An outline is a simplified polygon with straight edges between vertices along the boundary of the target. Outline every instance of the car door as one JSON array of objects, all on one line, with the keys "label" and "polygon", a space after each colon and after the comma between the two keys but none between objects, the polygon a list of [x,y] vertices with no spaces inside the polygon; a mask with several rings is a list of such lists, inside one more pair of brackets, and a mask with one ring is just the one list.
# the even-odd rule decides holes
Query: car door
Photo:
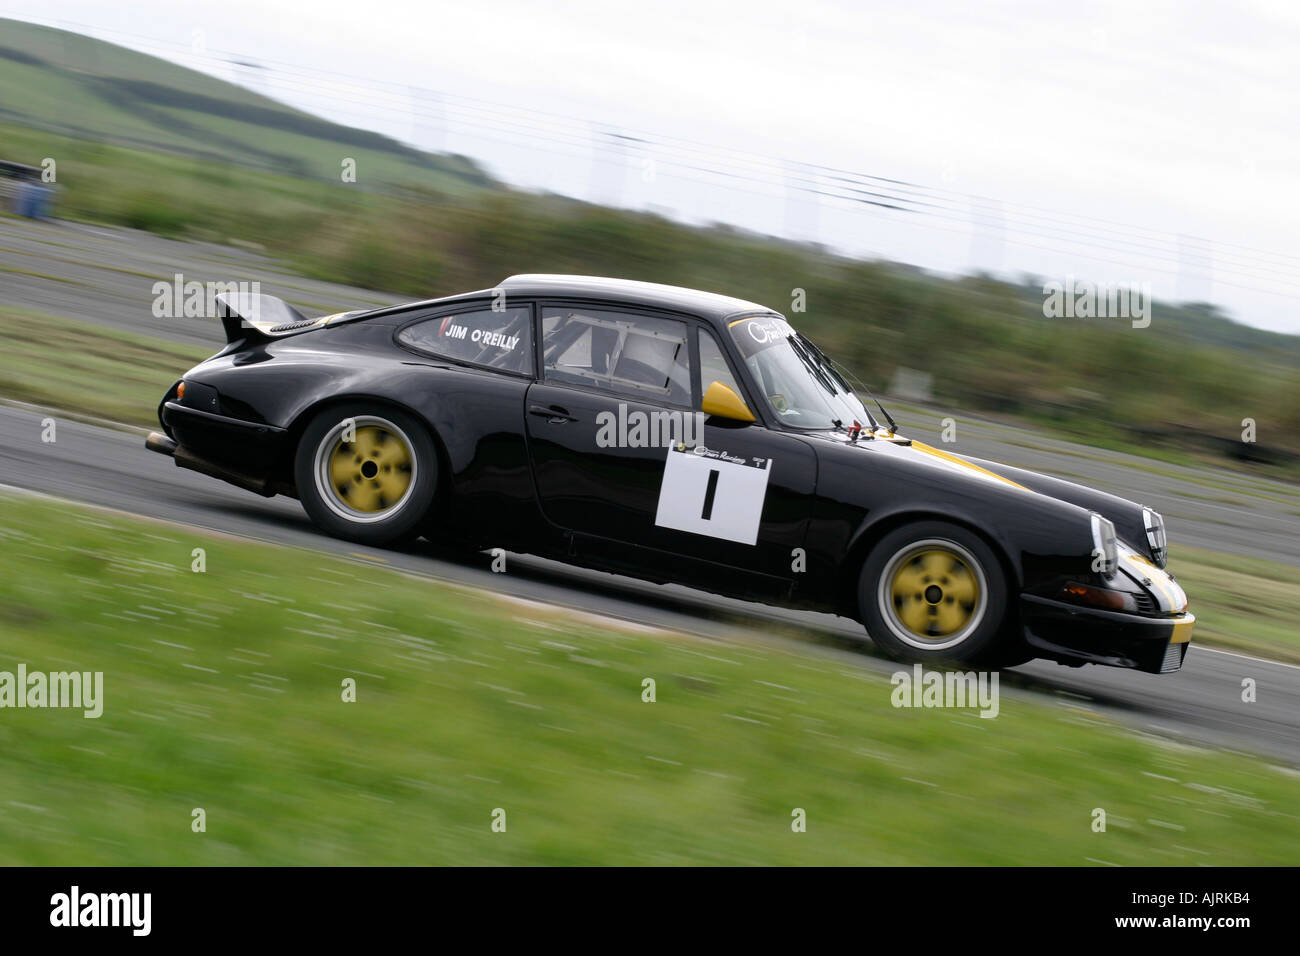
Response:
[{"label": "car door", "polygon": [[[722,568],[786,580],[792,575],[793,549],[802,546],[815,482],[816,460],[810,448],[794,434],[768,431],[762,424],[705,416],[701,410],[702,391],[721,374],[743,395],[715,339],[700,322],[677,316],[556,303],[542,306],[541,379],[528,389],[527,435],[541,509],[549,520],[575,535],[575,549],[607,562],[676,579],[714,571],[735,581]],[[701,341],[711,382],[701,383]],[[756,583],[759,589],[771,589],[771,580]]]},{"label": "car door", "polygon": [[538,513],[524,422],[528,388],[535,375],[534,306],[526,301],[513,301],[507,308],[490,301],[470,301],[431,309],[414,310],[402,317],[392,336],[398,346],[411,353],[407,366],[427,368],[424,374],[404,377],[404,400],[430,423],[444,446],[447,468],[438,476],[441,489],[452,505],[439,513],[439,531],[489,546],[521,546],[545,529]]}]

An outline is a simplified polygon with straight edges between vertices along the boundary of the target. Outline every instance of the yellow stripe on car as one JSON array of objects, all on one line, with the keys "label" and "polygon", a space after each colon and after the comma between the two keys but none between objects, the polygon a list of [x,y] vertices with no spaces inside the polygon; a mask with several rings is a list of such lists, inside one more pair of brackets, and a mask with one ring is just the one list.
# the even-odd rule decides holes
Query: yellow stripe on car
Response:
[{"label": "yellow stripe on car", "polygon": [[911,447],[917,450],[941,459],[955,465],[968,469],[1022,490],[1031,490],[1022,485],[952,454],[913,439]]}]

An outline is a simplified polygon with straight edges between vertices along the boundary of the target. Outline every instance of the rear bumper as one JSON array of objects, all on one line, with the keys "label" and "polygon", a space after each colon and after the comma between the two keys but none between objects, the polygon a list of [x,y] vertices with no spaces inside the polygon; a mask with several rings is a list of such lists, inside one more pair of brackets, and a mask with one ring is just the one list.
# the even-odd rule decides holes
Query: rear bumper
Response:
[{"label": "rear bumper", "polygon": [[274,426],[244,421],[204,410],[185,406],[173,400],[164,401],[160,411],[160,420],[168,435],[183,447],[205,458],[250,475],[268,475],[279,460],[283,446],[285,430]]},{"label": "rear bumper", "polygon": [[1169,673],[1182,667],[1196,618],[1190,613],[1168,618],[1154,618],[1125,613],[1082,607],[1032,595],[1022,595],[1019,603],[1026,642],[1041,656],[1069,663],[1092,663],[1140,670],[1151,673]]}]

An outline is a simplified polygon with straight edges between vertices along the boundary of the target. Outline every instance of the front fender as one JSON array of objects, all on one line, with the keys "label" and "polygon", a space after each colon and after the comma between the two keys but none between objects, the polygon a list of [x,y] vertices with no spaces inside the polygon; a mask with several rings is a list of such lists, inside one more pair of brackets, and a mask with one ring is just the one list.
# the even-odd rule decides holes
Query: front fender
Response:
[{"label": "front fender", "polygon": [[[1017,591],[1038,587],[1064,575],[1089,574],[1092,544],[1089,509],[983,473],[929,450],[872,443],[864,447],[819,441],[816,446],[819,459],[817,505],[809,535],[809,570],[834,565],[836,597],[844,602],[863,560],[878,540],[901,523],[932,518],[959,523],[985,538],[1004,560],[1009,582]],[[799,582],[810,594],[824,597],[819,579]]]},{"label": "front fender", "polygon": [[1076,505],[1089,511],[1094,511],[1108,519],[1114,524],[1119,538],[1145,551],[1148,547],[1142,505],[1116,495],[1100,491],[1072,482],[1028,470],[980,459],[960,456],[971,463],[995,472],[1041,494]]}]

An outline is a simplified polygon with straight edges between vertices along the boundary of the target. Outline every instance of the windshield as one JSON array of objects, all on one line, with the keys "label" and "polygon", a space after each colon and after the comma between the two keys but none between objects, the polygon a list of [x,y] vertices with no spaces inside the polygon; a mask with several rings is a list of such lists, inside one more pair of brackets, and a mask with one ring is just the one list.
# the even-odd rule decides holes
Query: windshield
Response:
[{"label": "windshield", "polygon": [[874,424],[872,418],[841,376],[809,341],[796,333],[785,320],[777,316],[759,316],[737,320],[729,326],[731,334],[751,374],[773,411],[783,423],[795,427],[825,429],[850,426],[856,421],[865,426]]}]

